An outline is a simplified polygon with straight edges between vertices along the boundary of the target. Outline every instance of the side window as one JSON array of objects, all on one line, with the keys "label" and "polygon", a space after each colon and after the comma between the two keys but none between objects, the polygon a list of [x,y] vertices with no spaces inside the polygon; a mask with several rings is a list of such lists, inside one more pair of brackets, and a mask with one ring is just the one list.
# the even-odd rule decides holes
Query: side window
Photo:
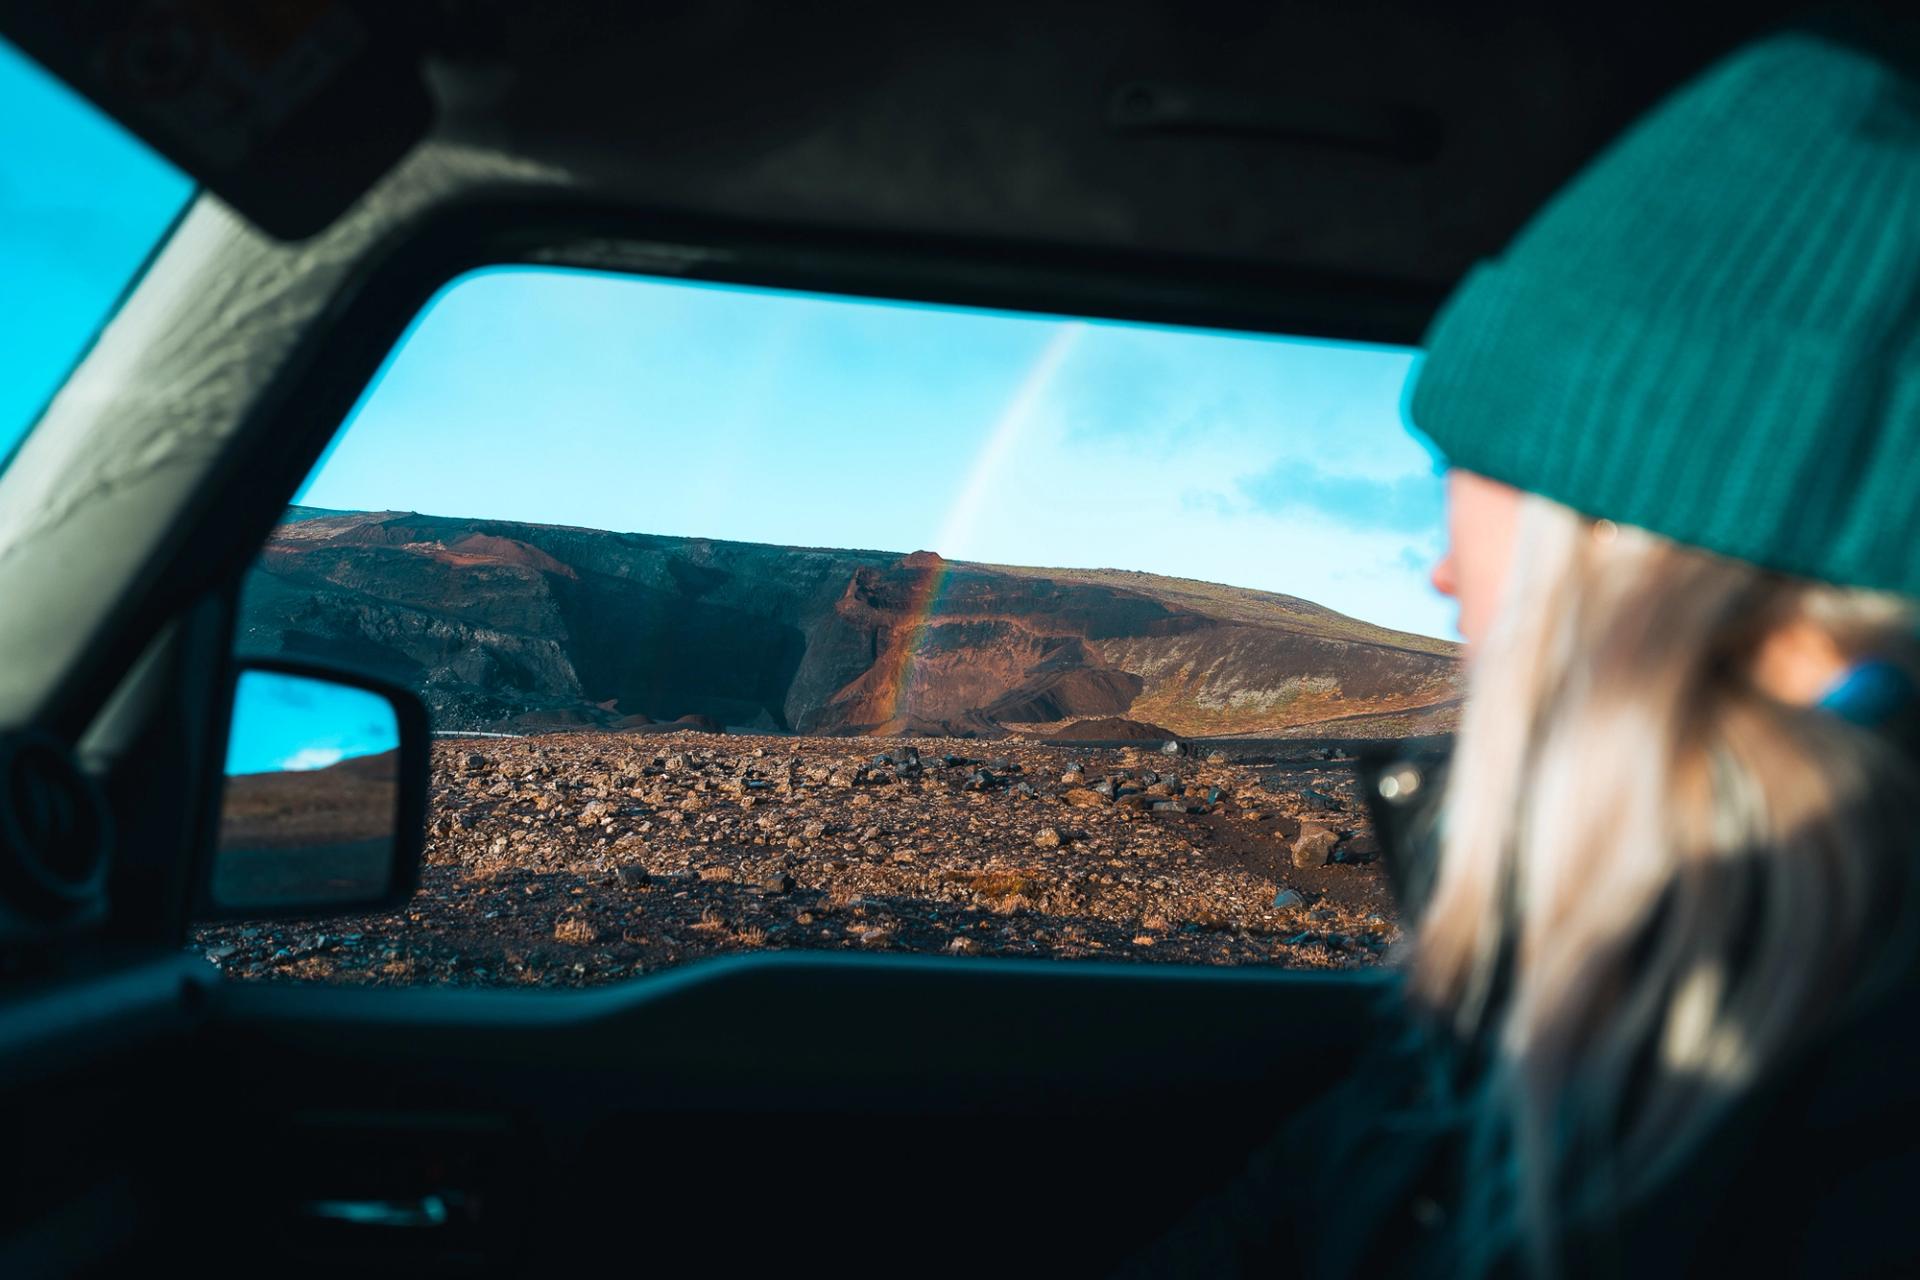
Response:
[{"label": "side window", "polygon": [[1410,350],[528,269],[498,269],[456,280],[422,313],[264,548],[246,584],[238,643],[243,654],[341,659],[412,685],[430,703],[436,734],[428,864],[419,896],[403,913],[314,925],[265,921],[202,929],[198,939],[231,975],[366,982],[570,985],[604,982],[723,952],[801,948],[1324,967],[1376,964],[1400,938],[1350,766],[1365,741],[1447,731],[1455,713],[1457,648],[1449,615],[1424,579],[1441,542],[1440,480],[1398,415]]},{"label": "side window", "polygon": [[0,470],[95,335],[193,192],[190,180],[5,40],[0,40],[0,273],[9,303],[0,313]]}]

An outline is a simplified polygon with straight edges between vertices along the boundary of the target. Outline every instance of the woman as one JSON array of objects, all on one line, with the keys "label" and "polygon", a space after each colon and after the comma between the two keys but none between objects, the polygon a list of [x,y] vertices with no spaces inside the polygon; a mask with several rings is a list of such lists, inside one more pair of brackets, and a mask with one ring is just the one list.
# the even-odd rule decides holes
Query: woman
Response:
[{"label": "woman", "polygon": [[1451,547],[1434,584],[1457,599],[1469,658],[1467,707],[1430,831],[1433,861],[1392,1037],[1369,1068],[1289,1127],[1242,1180],[1143,1260],[1146,1271],[1473,1274],[1911,1271],[1920,1261],[1907,1195],[1920,1189],[1911,1096],[1920,1091],[1920,1014],[1911,997],[1920,770],[1916,770],[1915,599],[1920,598],[1920,93],[1905,32],[1832,25],[1777,34],[1726,59],[1633,129],[1539,215],[1499,261],[1477,268],[1435,321],[1408,411],[1448,463]]}]

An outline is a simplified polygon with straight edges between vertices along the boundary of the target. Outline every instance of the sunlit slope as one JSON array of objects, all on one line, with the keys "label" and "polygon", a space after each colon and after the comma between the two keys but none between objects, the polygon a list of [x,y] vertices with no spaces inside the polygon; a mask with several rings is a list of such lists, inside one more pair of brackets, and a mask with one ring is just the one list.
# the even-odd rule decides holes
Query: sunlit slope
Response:
[{"label": "sunlit slope", "polygon": [[1119,570],[1061,570],[949,562],[933,554],[789,547],[402,513],[294,513],[267,545],[243,603],[244,641],[253,652],[335,653],[420,687],[446,727],[516,729],[574,724],[637,729],[687,716],[767,730],[846,734],[1051,732],[1093,716],[1148,721],[1184,735],[1297,733],[1320,721],[1427,728],[1423,708],[1450,715],[1457,660],[1449,643],[1377,627],[1295,597]]},{"label": "sunlit slope", "polygon": [[1137,593],[1225,621],[1294,629],[1306,634],[1414,650],[1451,659],[1458,655],[1455,642],[1382,627],[1339,613],[1311,601],[1284,594],[1128,570],[1048,568],[1001,565],[979,565],[974,567],[1015,576],[1044,578],[1059,582],[1095,585]]}]

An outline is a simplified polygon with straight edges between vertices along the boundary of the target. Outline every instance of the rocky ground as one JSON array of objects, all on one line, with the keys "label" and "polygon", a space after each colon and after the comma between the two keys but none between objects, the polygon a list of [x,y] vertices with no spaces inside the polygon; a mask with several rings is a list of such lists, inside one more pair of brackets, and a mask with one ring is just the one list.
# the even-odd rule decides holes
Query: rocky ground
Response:
[{"label": "rocky ground", "polygon": [[1137,748],[1013,741],[867,740],[677,733],[637,736],[579,731],[524,738],[442,739],[435,744],[431,828],[421,891],[403,912],[355,918],[230,924],[198,930],[194,943],[233,977],[395,984],[582,986],[651,972],[702,957],[755,949],[834,949],[1338,968],[1380,963],[1400,937],[1349,766],[1324,759],[1263,767]]}]

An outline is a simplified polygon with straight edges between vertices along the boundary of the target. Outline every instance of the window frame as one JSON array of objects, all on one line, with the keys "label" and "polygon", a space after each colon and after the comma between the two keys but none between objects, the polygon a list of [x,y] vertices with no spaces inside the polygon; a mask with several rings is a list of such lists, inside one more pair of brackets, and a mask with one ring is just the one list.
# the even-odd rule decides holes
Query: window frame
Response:
[{"label": "window frame", "polygon": [[[235,619],[247,569],[289,503],[413,322],[445,287],[474,271],[502,267],[580,268],[680,282],[720,283],[916,303],[1369,343],[1415,344],[1445,293],[1362,280],[1112,252],[718,224],[554,197],[497,199],[477,195],[420,216],[366,252],[295,344],[278,373],[241,416],[226,447],[159,545],[160,552],[91,644],[80,652],[42,711],[41,724],[77,736],[91,723],[148,647],[176,619],[208,607]],[[192,658],[212,688],[231,690],[235,656],[231,633],[217,633],[221,644]],[[176,864],[183,881],[198,876],[212,846],[205,821]],[[192,894],[177,892],[155,906],[175,918],[157,924],[162,932],[185,937]],[[205,713],[217,721],[231,712],[222,698]]]}]

